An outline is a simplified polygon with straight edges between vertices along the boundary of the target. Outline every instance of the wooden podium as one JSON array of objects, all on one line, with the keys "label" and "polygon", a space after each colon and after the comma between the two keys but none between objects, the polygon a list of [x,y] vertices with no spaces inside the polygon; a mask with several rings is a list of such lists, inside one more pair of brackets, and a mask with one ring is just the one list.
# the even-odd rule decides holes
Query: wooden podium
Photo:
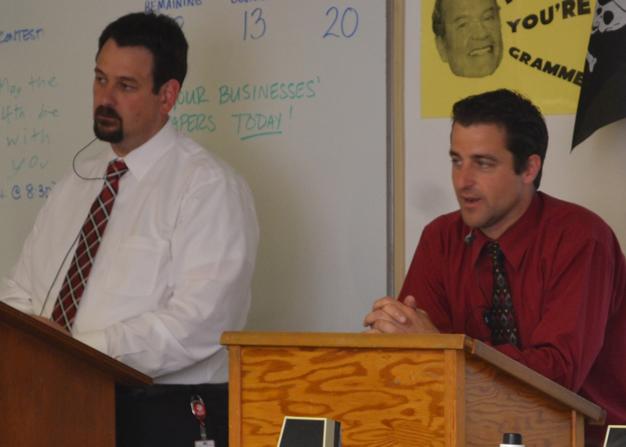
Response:
[{"label": "wooden podium", "polygon": [[284,415],[328,417],[341,422],[343,447],[422,446],[459,447],[466,446],[487,447],[499,445],[504,432],[522,432],[526,446],[584,446],[584,419],[603,422],[604,412],[601,408],[480,342],[461,335],[389,335],[330,333],[270,333],[230,332],[223,335],[221,342],[229,347],[230,365],[230,447],[275,447]]},{"label": "wooden podium", "polygon": [[0,446],[15,447],[115,447],[115,384],[140,385],[153,383],[150,378],[91,348],[31,317],[0,302]]}]

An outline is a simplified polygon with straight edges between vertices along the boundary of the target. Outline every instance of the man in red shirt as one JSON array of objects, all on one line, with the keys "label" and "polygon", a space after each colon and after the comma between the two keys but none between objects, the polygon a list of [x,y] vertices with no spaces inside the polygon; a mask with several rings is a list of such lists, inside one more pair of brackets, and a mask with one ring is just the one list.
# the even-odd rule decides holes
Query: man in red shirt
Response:
[{"label": "man in red shirt", "polygon": [[[454,105],[451,139],[452,180],[460,210],[439,217],[425,227],[398,300],[388,297],[377,300],[363,322],[375,332],[392,333],[408,332],[417,333],[437,332],[462,333],[491,344],[500,351],[607,409],[607,423],[626,423],[626,376],[623,371],[626,357],[626,261],[615,235],[602,219],[587,209],[549,196],[538,191],[548,138],[546,125],[538,109],[524,97],[507,90],[496,90],[467,98]],[[604,428],[589,426],[586,431],[586,446],[600,445]]]}]

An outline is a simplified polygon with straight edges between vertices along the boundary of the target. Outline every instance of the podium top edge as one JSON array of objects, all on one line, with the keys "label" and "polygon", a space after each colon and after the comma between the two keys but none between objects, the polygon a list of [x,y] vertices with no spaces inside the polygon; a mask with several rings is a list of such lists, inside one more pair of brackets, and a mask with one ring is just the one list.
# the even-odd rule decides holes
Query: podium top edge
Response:
[{"label": "podium top edge", "polygon": [[465,350],[471,348],[471,339],[463,334],[425,334],[421,335],[352,333],[330,332],[255,332],[243,331],[241,332],[224,332],[220,340],[221,345],[232,346],[305,347],[354,348],[386,348],[409,349],[442,349]]}]

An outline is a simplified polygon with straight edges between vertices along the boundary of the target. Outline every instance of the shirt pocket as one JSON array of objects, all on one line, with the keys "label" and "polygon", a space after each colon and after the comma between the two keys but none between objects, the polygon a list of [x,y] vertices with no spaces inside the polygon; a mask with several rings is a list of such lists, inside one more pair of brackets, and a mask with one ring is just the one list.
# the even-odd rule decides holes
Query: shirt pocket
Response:
[{"label": "shirt pocket", "polygon": [[120,244],[115,261],[108,271],[105,284],[107,289],[116,294],[128,296],[148,296],[156,290],[159,277],[165,277],[159,273],[164,270],[168,257],[168,250],[169,244],[163,240],[139,236],[131,236]]}]

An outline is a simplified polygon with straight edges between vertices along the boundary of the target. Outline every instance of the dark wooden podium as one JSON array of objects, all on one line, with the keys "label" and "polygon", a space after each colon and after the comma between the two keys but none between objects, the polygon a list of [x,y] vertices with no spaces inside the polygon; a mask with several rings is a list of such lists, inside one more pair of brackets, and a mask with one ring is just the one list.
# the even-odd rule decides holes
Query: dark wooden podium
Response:
[{"label": "dark wooden podium", "polygon": [[0,446],[13,447],[115,447],[115,384],[140,385],[153,383],[150,378],[48,326],[0,302]]},{"label": "dark wooden podium", "polygon": [[223,335],[221,342],[229,347],[230,367],[230,447],[275,447],[284,415],[326,417],[341,421],[343,447],[396,447],[406,446],[477,447],[499,446],[504,432],[521,432],[527,447],[584,446],[584,418],[599,422],[604,419],[604,411],[599,407],[484,344],[462,335],[387,335],[331,333],[270,333],[230,332]]}]

